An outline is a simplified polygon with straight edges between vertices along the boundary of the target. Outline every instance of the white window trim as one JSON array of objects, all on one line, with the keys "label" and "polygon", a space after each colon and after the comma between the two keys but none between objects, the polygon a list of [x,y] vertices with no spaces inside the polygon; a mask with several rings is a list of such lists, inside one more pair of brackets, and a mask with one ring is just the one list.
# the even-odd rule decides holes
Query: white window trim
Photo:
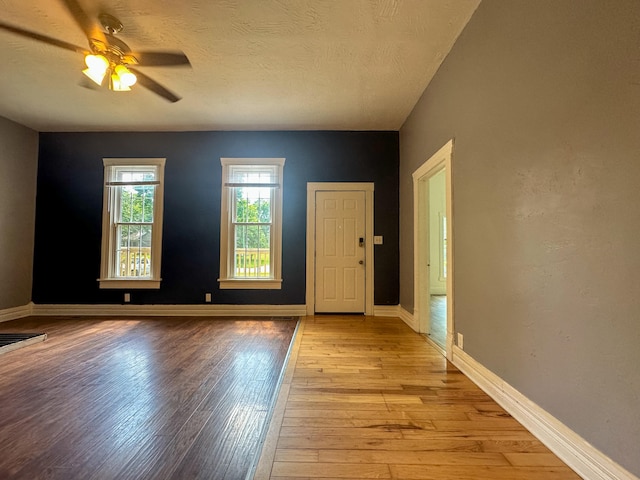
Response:
[{"label": "white window trim", "polygon": [[[161,268],[163,209],[164,185],[164,176],[165,158],[104,158],[103,210],[101,268],[100,276],[98,280],[100,289],[159,289],[161,282],[160,272]],[[112,276],[110,271],[113,260],[114,251],[115,233],[112,224],[111,214],[109,210],[110,190],[107,184],[110,180],[108,175],[110,167],[117,166],[157,166],[157,186],[154,198],[154,221],[151,245],[152,245],[151,278],[118,277]]]},{"label": "white window trim", "polygon": [[[282,279],[281,261],[282,257],[282,187],[285,158],[221,158],[222,170],[220,248],[220,276],[218,280],[220,289],[281,289]],[[230,190],[225,185],[229,165],[278,165],[278,180],[279,188],[274,188],[272,220],[273,235],[272,240],[271,270],[273,271],[273,278],[266,279],[248,278],[232,278],[229,247],[233,245],[233,241],[230,237],[231,233],[230,224],[231,217],[230,200]]]}]

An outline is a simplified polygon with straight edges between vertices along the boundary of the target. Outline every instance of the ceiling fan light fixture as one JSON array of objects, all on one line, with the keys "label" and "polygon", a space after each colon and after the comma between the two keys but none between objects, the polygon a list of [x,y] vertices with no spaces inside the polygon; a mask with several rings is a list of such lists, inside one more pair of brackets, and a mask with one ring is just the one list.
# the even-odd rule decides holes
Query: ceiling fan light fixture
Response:
[{"label": "ceiling fan light fixture", "polygon": [[109,89],[116,92],[130,91],[131,89],[121,81],[121,79],[118,74],[114,71],[110,76]]},{"label": "ceiling fan light fixture", "polygon": [[[117,91],[128,91],[132,85],[137,84],[137,75],[141,78],[141,87],[146,89],[172,103],[179,101],[180,97],[143,73],[129,70],[128,66],[143,67],[162,66],[192,66],[184,52],[168,51],[139,51],[134,54],[126,43],[114,36],[123,29],[122,23],[116,18],[107,14],[99,14],[98,19],[104,30],[103,32],[91,17],[90,12],[84,10],[79,3],[86,0],[59,0],[67,7],[77,25],[85,34],[89,49],[39,33],[14,26],[0,21],[0,30],[55,47],[83,55],[87,68],[81,71],[96,84]],[[117,66],[123,66],[115,72]],[[85,81],[81,86],[88,86]]]},{"label": "ceiling fan light fixture", "polygon": [[87,68],[82,71],[85,75],[98,85],[102,85],[104,78],[106,74],[106,71],[98,71]]},{"label": "ceiling fan light fixture", "polygon": [[108,59],[104,56],[100,54],[97,55],[89,54],[85,56],[85,63],[89,69],[98,72],[102,72],[102,73],[106,72],[107,68],[109,67],[109,63]]},{"label": "ceiling fan light fixture", "polygon": [[117,65],[115,68],[115,74],[118,76],[120,84],[126,87],[130,87],[134,85],[137,81],[137,77],[124,65]]},{"label": "ceiling fan light fixture", "polygon": [[109,65],[109,61],[102,55],[96,55],[88,54],[85,58],[85,64],[89,67],[82,72],[98,85],[102,85],[105,76]]}]

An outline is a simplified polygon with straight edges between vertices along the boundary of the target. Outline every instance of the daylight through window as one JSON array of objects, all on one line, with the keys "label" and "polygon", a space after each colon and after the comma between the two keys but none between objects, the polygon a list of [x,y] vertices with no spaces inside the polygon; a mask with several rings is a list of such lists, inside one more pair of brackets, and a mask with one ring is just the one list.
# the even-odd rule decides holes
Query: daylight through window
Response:
[{"label": "daylight through window", "polygon": [[221,159],[223,169],[221,232],[221,273],[220,280],[221,288],[280,288],[281,282],[280,270],[282,173],[284,159],[230,159],[225,158]]},{"label": "daylight through window", "polygon": [[100,284],[101,288],[159,288],[160,278],[160,250],[162,227],[162,207],[164,159],[104,159],[105,171],[103,219],[103,246]]}]

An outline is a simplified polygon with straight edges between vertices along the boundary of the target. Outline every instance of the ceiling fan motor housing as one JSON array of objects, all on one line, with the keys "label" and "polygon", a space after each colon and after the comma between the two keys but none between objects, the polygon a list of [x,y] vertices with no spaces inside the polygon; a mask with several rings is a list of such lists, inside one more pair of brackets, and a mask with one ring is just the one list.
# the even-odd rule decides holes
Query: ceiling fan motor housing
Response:
[{"label": "ceiling fan motor housing", "polygon": [[102,13],[98,15],[99,21],[107,33],[112,35],[118,33],[124,29],[123,24],[115,17],[109,14]]},{"label": "ceiling fan motor housing", "polygon": [[90,43],[92,52],[95,54],[99,54],[104,56],[108,59],[110,63],[115,65],[122,64],[137,65],[138,61],[133,55],[129,54],[130,50],[129,46],[111,34],[106,34],[105,36],[108,43],[104,43],[99,40],[91,39]]}]

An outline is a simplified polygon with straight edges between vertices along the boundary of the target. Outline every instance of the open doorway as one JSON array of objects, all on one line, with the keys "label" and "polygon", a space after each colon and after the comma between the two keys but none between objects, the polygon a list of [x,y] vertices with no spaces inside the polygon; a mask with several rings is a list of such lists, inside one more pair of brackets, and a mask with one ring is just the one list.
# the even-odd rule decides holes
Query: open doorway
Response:
[{"label": "open doorway", "polygon": [[453,141],[450,141],[413,173],[414,192],[414,316],[419,332],[424,334],[443,354],[449,357],[452,351],[453,339],[453,295],[451,181],[451,158]]}]

